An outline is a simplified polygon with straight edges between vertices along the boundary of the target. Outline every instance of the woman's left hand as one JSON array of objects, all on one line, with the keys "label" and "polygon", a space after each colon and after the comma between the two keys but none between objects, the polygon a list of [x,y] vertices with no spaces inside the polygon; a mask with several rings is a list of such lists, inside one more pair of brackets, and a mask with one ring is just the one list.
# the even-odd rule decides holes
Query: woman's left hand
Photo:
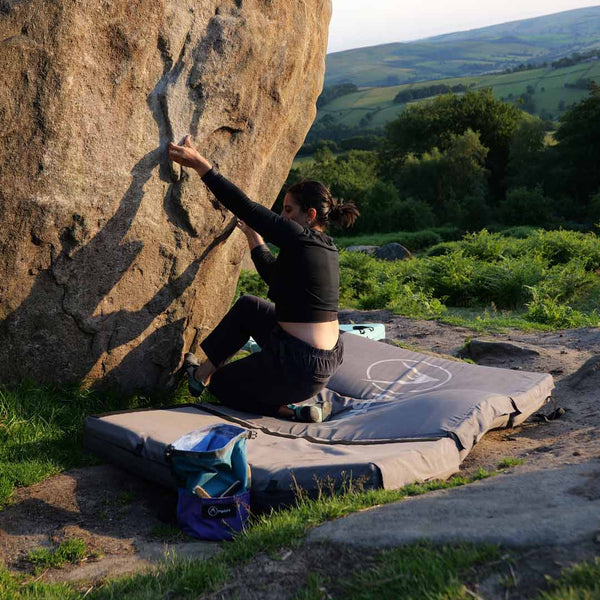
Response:
[{"label": "woman's left hand", "polygon": [[264,239],[256,231],[251,228],[242,220],[237,220],[237,226],[245,235],[248,241],[250,249],[252,249],[257,246],[264,244]]},{"label": "woman's left hand", "polygon": [[169,156],[170,160],[178,163],[185,167],[193,168],[202,176],[208,172],[212,167],[208,160],[200,154],[192,144],[190,135],[189,134],[185,136],[182,146],[170,142],[168,146]]}]

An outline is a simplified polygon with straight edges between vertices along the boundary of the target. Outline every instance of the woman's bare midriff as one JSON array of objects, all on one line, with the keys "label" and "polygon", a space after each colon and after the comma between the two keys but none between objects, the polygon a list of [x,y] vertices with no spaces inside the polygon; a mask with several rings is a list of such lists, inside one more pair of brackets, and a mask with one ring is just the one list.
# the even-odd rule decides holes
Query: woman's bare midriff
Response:
[{"label": "woman's bare midriff", "polygon": [[337,343],[339,335],[339,323],[337,320],[328,322],[314,323],[279,322],[280,327],[289,334],[297,338],[318,349],[329,350],[333,349]]}]

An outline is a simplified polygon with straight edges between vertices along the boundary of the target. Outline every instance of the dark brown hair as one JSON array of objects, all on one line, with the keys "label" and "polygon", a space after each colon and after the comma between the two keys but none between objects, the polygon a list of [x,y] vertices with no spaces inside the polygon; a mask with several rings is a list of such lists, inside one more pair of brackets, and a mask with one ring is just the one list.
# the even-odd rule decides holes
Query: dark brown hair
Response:
[{"label": "dark brown hair", "polygon": [[325,228],[332,222],[346,228],[352,226],[357,218],[360,214],[358,209],[353,202],[346,202],[342,199],[334,198],[328,188],[322,182],[311,180],[303,180],[289,187],[286,192],[292,196],[294,200],[305,213],[310,208],[314,208],[317,214],[316,219],[316,224]]}]

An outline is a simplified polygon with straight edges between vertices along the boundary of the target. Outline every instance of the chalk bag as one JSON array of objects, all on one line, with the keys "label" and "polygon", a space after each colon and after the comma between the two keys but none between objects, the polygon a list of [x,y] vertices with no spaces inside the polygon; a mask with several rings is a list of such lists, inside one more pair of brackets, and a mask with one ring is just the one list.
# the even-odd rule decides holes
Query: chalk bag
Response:
[{"label": "chalk bag", "polygon": [[205,540],[227,540],[242,530],[249,516],[250,494],[250,472],[246,454],[246,441],[257,434],[233,425],[222,424],[208,426],[186,434],[167,447],[165,454],[179,486],[177,512],[178,524],[186,534]]}]

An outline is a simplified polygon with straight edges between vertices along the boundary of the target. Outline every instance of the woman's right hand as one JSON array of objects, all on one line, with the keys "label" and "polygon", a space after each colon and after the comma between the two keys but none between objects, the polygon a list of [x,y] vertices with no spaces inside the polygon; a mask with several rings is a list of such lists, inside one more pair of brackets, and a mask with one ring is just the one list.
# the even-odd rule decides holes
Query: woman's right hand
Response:
[{"label": "woman's right hand", "polygon": [[170,160],[178,163],[185,167],[193,168],[202,176],[208,172],[212,167],[208,160],[200,154],[192,144],[190,135],[189,134],[185,136],[182,146],[170,142],[168,146],[169,156]]}]

